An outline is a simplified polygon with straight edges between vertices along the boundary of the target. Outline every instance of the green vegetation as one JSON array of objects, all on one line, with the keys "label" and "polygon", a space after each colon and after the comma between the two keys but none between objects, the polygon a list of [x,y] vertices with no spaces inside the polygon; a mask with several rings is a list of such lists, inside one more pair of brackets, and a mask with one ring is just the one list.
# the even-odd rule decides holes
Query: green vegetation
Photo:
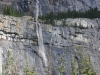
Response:
[{"label": "green vegetation", "polygon": [[86,11],[87,12],[79,12],[81,11],[78,12],[74,10],[72,11],[68,10],[67,12],[60,12],[57,14],[56,14],[52,12],[48,14],[41,16],[38,17],[43,20],[44,20],[44,23],[51,24],[53,24],[55,19],[56,20],[57,20],[69,18],[90,18],[91,19],[96,18],[100,18],[100,11],[98,10],[97,9],[97,8],[92,9],[91,7],[91,9]]},{"label": "green vegetation", "polygon": [[59,58],[58,62],[59,66],[58,67],[59,75],[62,75],[66,73],[66,69],[65,64],[66,66],[66,60],[63,58],[65,58],[64,54],[63,56]]},{"label": "green vegetation", "polygon": [[55,15],[52,11],[51,13],[43,16],[39,16],[40,19],[44,20],[44,23],[49,24],[54,24],[54,20],[56,16]]},{"label": "green vegetation", "polygon": [[74,60],[74,58],[73,56],[71,60],[72,70],[72,75],[77,75],[76,71],[77,73],[77,71]]},{"label": "green vegetation", "polygon": [[35,72],[35,68],[33,68],[33,70],[28,67],[26,67],[25,70],[24,74],[25,73],[24,75],[37,75],[36,70]]},{"label": "green vegetation", "polygon": [[29,67],[28,58],[26,56],[26,66],[24,70],[24,75],[38,75],[36,72],[35,67],[33,67],[33,69]]},{"label": "green vegetation", "polygon": [[3,13],[4,15],[8,15],[18,17],[22,17],[24,14],[21,12],[19,12],[16,10],[11,6],[5,6],[3,9]]},{"label": "green vegetation", "polygon": [[8,74],[13,75],[15,70],[14,59],[11,53],[12,52],[8,50],[8,67],[9,71],[8,69]]},{"label": "green vegetation", "polygon": [[13,75],[14,73],[15,66],[14,65],[14,58],[12,56],[11,51],[8,50],[7,55],[7,63],[6,61],[7,65],[2,65],[2,75]]},{"label": "green vegetation", "polygon": [[84,61],[85,66],[86,66],[83,72],[83,74],[92,75],[96,75],[96,73],[91,66],[91,61],[90,63],[89,57],[90,56],[86,55]]},{"label": "green vegetation", "polygon": [[89,55],[83,52],[83,46],[79,45],[81,46],[77,46],[78,55],[76,56],[79,56],[78,62],[79,70],[79,75],[97,75],[95,71],[91,65],[90,58],[89,60]]},{"label": "green vegetation", "polygon": [[2,75],[19,75],[18,72],[17,67],[17,63],[15,66],[15,61],[12,53],[9,49],[7,52],[7,58],[5,60],[6,64],[3,64],[2,67]]},{"label": "green vegetation", "polygon": [[[3,65],[2,68],[2,75],[19,75],[18,72],[17,68],[14,62],[14,58],[11,51],[8,50],[7,55],[7,65]],[[28,58],[26,61],[26,66],[24,70],[24,74],[22,75],[38,75],[36,72],[35,67],[31,68],[29,67],[28,62]]]},{"label": "green vegetation", "polygon": [[2,66],[2,75],[5,75],[4,70],[5,70],[4,66]]}]

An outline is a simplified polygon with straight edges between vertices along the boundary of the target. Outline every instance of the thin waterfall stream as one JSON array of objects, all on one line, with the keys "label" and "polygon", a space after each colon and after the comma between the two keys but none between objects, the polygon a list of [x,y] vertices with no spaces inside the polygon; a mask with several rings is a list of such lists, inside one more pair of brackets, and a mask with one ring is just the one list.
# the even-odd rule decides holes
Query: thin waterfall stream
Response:
[{"label": "thin waterfall stream", "polygon": [[42,59],[43,62],[45,67],[47,66],[47,59],[45,50],[43,42],[42,29],[42,27],[38,21],[39,9],[39,0],[37,0],[36,5],[36,31],[38,39],[38,43],[39,49],[38,47],[39,51],[39,54]]}]

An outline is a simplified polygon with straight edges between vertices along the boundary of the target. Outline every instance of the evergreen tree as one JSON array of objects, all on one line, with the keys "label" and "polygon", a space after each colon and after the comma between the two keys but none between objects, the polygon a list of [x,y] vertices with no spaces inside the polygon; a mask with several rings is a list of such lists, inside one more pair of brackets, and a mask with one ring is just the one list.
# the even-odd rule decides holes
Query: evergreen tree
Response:
[{"label": "evergreen tree", "polygon": [[3,14],[12,16],[19,17],[23,16],[24,14],[21,12],[16,11],[12,6],[5,6],[3,9]]}]

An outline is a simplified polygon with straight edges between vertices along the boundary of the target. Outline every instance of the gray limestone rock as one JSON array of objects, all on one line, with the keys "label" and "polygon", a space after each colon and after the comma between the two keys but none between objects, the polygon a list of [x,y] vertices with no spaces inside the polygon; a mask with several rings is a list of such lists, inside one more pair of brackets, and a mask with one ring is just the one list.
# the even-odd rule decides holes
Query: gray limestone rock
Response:
[{"label": "gray limestone rock", "polygon": [[[9,66],[12,66],[12,68],[16,68],[16,70],[14,69],[14,72],[19,75],[23,75],[25,73],[25,69],[27,66],[32,70],[33,67],[35,67],[35,72],[39,74],[37,75],[55,75],[62,74],[62,70],[60,69],[63,69],[63,74],[66,75],[72,75],[73,71],[73,65],[77,71],[75,69],[75,73],[79,75],[80,71],[85,69],[86,64],[82,63],[84,65],[83,68],[84,69],[80,68],[80,62],[88,61],[90,66],[91,66],[91,69],[96,72],[96,75],[99,75],[100,73],[100,35],[99,24],[100,19],[92,19],[80,18],[72,19],[70,18],[65,20],[68,25],[67,27],[67,25],[63,27],[64,26],[60,23],[64,20],[57,21],[57,25],[53,26],[40,23],[41,27],[41,33],[42,33],[38,40],[38,38],[36,30],[35,21],[33,22],[29,20],[31,19],[27,17],[15,18],[17,17],[6,16],[0,15],[0,74],[2,73],[6,74],[8,70],[10,74],[12,71],[10,67],[9,69]],[[10,62],[7,60],[11,60],[8,55],[9,51],[12,59],[13,57],[13,62],[10,63],[14,63],[13,66],[8,64]],[[88,28],[84,29],[80,29],[80,27],[75,27],[75,23],[80,25],[80,23],[83,27],[87,27],[88,25]],[[42,40],[43,38],[43,43],[38,43]],[[45,62],[48,65],[46,66],[45,67]],[[7,21],[7,24],[3,23]],[[44,51],[42,50],[43,48],[44,45]],[[83,60],[86,58],[88,60]],[[86,3],[89,5],[91,4]],[[46,61],[46,62],[43,61],[47,60]],[[3,67],[4,69],[1,68]],[[5,28],[6,26],[6,30]]]}]

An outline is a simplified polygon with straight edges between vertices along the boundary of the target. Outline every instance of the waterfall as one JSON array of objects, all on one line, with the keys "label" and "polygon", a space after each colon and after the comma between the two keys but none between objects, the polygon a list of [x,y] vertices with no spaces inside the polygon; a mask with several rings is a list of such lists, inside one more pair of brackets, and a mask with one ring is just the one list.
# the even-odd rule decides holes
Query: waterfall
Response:
[{"label": "waterfall", "polygon": [[39,0],[37,0],[36,5],[36,29],[38,40],[39,52],[39,56],[41,57],[45,67],[47,66],[47,59],[45,50],[43,42],[42,30],[42,26],[40,25],[38,21],[39,9]]}]

